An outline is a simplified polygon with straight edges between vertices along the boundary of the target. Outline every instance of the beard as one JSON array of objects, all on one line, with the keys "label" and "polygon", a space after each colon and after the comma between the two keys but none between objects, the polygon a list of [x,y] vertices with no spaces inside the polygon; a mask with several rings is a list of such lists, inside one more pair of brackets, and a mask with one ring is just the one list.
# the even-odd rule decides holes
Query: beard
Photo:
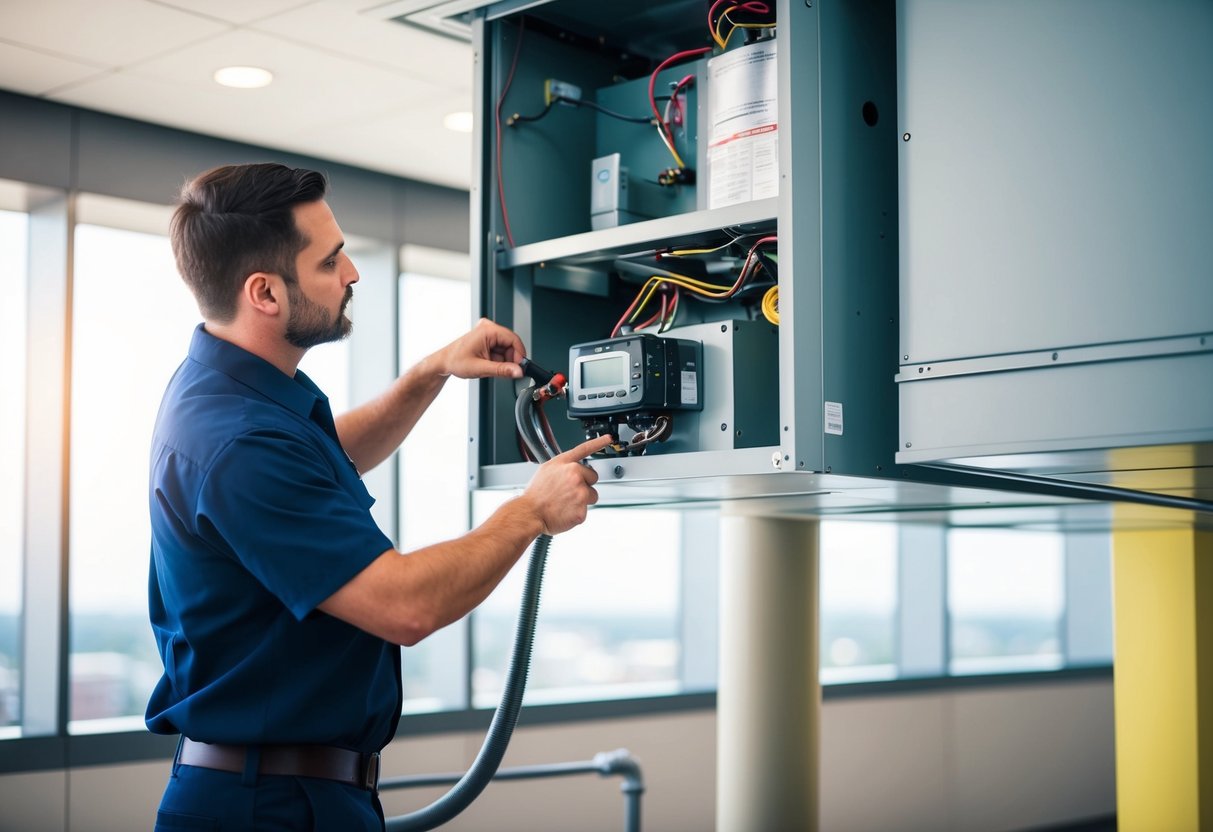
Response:
[{"label": "beard", "polygon": [[353,296],[352,286],[348,286],[340,308],[334,317],[321,305],[310,300],[295,281],[287,281],[287,288],[290,310],[285,333],[286,340],[294,346],[304,350],[321,344],[339,341],[349,336],[352,329],[352,321],[344,313]]}]

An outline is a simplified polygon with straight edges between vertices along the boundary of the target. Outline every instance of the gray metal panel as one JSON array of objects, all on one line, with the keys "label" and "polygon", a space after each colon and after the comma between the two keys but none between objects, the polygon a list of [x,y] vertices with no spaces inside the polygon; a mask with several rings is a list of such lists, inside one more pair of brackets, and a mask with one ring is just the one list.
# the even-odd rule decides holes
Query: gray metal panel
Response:
[{"label": "gray metal panel", "polygon": [[72,164],[71,136],[73,112],[70,108],[5,92],[0,92],[0,177],[29,183],[66,189],[71,186]]},{"label": "gray metal panel", "polygon": [[[900,463],[913,463],[997,455],[1048,453],[1052,462],[1038,461],[1031,471],[1064,465],[1067,454],[1084,450],[1213,441],[1213,385],[1201,381],[1213,378],[1213,353],[1205,353],[946,377],[900,384]],[[991,467],[1012,468],[1014,460],[1005,460]]]},{"label": "gray metal panel", "polygon": [[1213,300],[1208,230],[1213,202],[1213,154],[1208,149],[1213,120],[1213,7],[1207,0],[1072,0],[1044,3],[1006,3],[989,0],[899,0],[900,130],[911,138],[900,143],[902,356],[911,363],[1208,331]]},{"label": "gray metal panel", "polygon": [[[842,406],[844,432],[824,434],[825,471],[874,476],[891,474],[896,443],[896,390],[888,376],[897,363],[897,298],[896,83],[894,7],[891,0],[828,2],[821,5],[821,139],[823,311],[821,320],[824,366],[823,402],[835,402]],[[797,406],[814,407],[819,415],[823,406],[798,395]],[[801,167],[790,185],[799,189]],[[796,307],[796,325],[803,325]]]},{"label": "gray metal panel", "polygon": [[[535,114],[544,108],[544,80],[552,78],[574,84],[586,92],[606,85],[611,81],[611,63],[606,56],[590,55],[536,31],[522,29],[522,45],[501,113],[502,146],[500,167],[512,234],[516,245],[588,231],[590,227],[590,175],[595,142],[595,117],[588,108],[562,108],[541,121],[505,126],[512,113]],[[520,27],[502,19],[485,26],[494,42],[492,57],[496,78],[488,108],[495,108],[516,53]],[[500,212],[495,206],[492,215],[496,233],[505,234]]]},{"label": "gray metal panel", "polygon": [[779,199],[780,337],[780,401],[781,455],[788,457],[788,467],[798,471],[824,471],[823,412],[823,348],[821,326],[823,311],[821,125],[820,54],[822,38],[822,2],[812,6],[795,0],[781,0],[777,3],[778,97],[780,185]]}]

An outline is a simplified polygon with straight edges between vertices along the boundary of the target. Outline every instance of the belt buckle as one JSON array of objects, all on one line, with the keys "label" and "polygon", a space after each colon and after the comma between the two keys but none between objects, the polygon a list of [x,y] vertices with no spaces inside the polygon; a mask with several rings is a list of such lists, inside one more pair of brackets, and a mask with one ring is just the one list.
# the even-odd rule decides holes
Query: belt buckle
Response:
[{"label": "belt buckle", "polygon": [[364,789],[377,793],[380,776],[380,752],[372,752],[367,757],[365,765],[363,783],[362,785]]}]

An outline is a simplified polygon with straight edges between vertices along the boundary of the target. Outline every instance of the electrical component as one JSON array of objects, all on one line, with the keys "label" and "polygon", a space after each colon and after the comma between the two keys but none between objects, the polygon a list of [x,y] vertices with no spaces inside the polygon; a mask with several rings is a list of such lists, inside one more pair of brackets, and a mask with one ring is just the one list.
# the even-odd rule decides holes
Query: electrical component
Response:
[{"label": "electrical component", "polygon": [[[569,353],[570,380],[567,398],[568,418],[582,421],[587,436],[611,435],[616,437],[615,453],[641,453],[650,443],[664,441],[673,430],[673,411],[702,411],[702,343],[687,339],[663,338],[647,334],[635,334],[598,341],[573,345]],[[621,426],[625,426],[634,434],[625,441]]]},{"label": "electrical component", "polygon": [[576,102],[580,102],[582,94],[581,89],[573,84],[553,79],[545,79],[544,84],[544,102],[546,106],[556,102],[564,103],[571,106]]}]

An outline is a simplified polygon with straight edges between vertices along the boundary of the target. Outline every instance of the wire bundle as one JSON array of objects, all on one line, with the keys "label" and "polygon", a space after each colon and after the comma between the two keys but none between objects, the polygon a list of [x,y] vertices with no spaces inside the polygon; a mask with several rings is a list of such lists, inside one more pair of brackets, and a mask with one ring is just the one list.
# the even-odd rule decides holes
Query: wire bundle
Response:
[{"label": "wire bundle", "polygon": [[[774,15],[769,5],[761,0],[746,0],[746,2],[735,2],[735,0],[715,0],[709,10],[707,19],[708,27],[714,42],[721,50],[727,49],[729,40],[737,29],[769,29],[775,27]],[[764,18],[759,20],[746,22],[735,22],[730,15],[738,12],[746,13]],[[731,26],[726,34],[722,34],[723,25],[727,22]],[[724,11],[717,15],[717,10],[727,5]]]},{"label": "wire bundle", "polygon": [[[679,171],[686,171],[686,165],[676,149],[673,132],[669,122],[670,104],[667,104],[665,115],[659,110],[655,93],[655,89],[658,75],[665,69],[680,62],[712,51],[712,47],[702,47],[694,49],[681,51],[665,59],[651,72],[648,88],[649,103],[657,123],[657,133],[671,154]],[[694,82],[694,74],[686,76],[675,85],[670,98],[671,105],[677,98],[678,92]]]},{"label": "wire bundle", "polygon": [[[684,290],[696,298],[712,301],[724,301],[736,297],[752,278],[759,264],[759,248],[775,243],[779,240],[775,234],[759,238],[750,248],[736,280],[728,286],[702,280],[686,275],[625,260],[615,260],[616,270],[647,276],[638,293],[611,331],[611,337],[618,335],[624,325],[636,323],[656,293],[662,293],[662,305],[666,304],[666,294],[672,290],[678,292]],[[724,246],[714,249],[699,249],[668,252],[666,256],[685,256],[691,254],[712,253],[736,242],[734,239]],[[650,325],[656,320],[665,320],[659,310],[658,316],[647,320],[635,327],[639,329]],[[668,322],[662,329],[668,328]]]}]

